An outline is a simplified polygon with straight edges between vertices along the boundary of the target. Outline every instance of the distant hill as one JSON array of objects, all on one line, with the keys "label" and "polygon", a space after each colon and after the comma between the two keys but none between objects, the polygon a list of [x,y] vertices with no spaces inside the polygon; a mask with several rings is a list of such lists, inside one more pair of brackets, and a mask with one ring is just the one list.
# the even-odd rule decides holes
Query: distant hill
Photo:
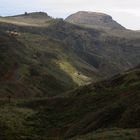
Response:
[{"label": "distant hill", "polygon": [[[40,97],[49,96],[64,95],[66,91],[72,90],[80,86],[86,85],[111,76],[118,73],[122,72],[139,64],[140,56],[140,46],[139,48],[140,40],[140,33],[138,32],[128,30],[108,29],[110,30],[103,29],[87,28],[66,22],[61,19],[52,19],[47,14],[43,13],[26,13],[26,14],[9,17],[6,17],[6,21],[3,21],[3,18],[0,18],[0,31],[3,35],[0,36],[2,41],[0,41],[1,49],[0,53],[5,55],[1,55],[1,67],[5,67],[2,70],[1,83],[1,91],[0,93],[1,97],[6,96],[9,94],[14,97]],[[44,22],[44,18],[46,21],[48,17],[47,26]],[[6,80],[5,75],[8,77],[11,75],[8,81]],[[28,25],[23,24],[22,20],[27,24],[28,22]],[[34,18],[37,21],[34,24]],[[13,82],[13,77],[16,82]],[[16,18],[17,20],[13,19]]]},{"label": "distant hill", "polygon": [[54,19],[47,15],[49,14],[42,12],[37,12],[29,13],[25,12],[24,14],[14,16],[0,17],[0,21],[3,22],[15,24],[19,25],[30,26],[47,26],[51,20],[52,20]]},{"label": "distant hill", "polygon": [[118,23],[112,19],[112,17],[108,15],[103,13],[91,12],[84,11],[80,11],[78,12],[73,14],[67,17],[65,20],[68,22],[80,25],[88,27],[100,28],[104,28],[119,29],[126,29]]}]

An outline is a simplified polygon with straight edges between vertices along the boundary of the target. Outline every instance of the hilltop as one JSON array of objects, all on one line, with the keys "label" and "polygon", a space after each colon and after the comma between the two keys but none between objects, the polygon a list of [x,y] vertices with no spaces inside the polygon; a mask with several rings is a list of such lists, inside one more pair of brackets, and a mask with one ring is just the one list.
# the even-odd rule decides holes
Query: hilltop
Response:
[{"label": "hilltop", "polygon": [[[43,12],[35,12],[29,13],[25,12],[24,14],[12,16],[10,17],[19,17],[32,18],[39,18],[42,19],[40,18],[52,19],[47,13]],[[7,16],[7,18],[8,18],[8,17]]]},{"label": "hilltop", "polygon": [[2,17],[0,17],[0,21],[3,22],[9,23],[17,25],[28,26],[48,26],[50,21],[54,19],[47,14],[48,13],[42,12],[37,12],[29,13],[25,12],[24,14],[12,16]]},{"label": "hilltop", "polygon": [[118,23],[112,19],[112,17],[108,15],[103,13],[93,12],[84,11],[80,11],[78,12],[73,14],[67,17],[65,20],[68,22],[80,25],[88,27],[99,28],[105,28],[109,29],[107,28],[116,29],[126,29]]}]

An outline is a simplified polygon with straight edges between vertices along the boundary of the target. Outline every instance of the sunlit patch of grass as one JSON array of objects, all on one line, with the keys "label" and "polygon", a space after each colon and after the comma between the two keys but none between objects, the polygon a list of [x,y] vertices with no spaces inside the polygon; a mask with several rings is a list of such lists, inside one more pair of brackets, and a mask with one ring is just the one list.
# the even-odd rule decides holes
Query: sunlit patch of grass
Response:
[{"label": "sunlit patch of grass", "polygon": [[79,71],[70,63],[66,61],[62,61],[64,60],[60,61],[56,61],[56,64],[59,65],[60,69],[61,69],[65,72],[72,77],[73,81],[79,85],[79,86],[83,85],[88,84],[91,82],[91,79],[85,75],[83,74]]}]

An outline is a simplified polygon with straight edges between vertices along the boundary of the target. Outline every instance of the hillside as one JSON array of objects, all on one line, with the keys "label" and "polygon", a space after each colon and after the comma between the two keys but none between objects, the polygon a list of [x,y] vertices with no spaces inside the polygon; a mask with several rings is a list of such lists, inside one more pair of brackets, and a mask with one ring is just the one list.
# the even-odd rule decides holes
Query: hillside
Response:
[{"label": "hillside", "polygon": [[35,139],[49,140],[47,139],[54,140],[59,139],[61,140],[66,139],[79,140],[77,139],[84,140],[96,139],[101,140],[117,140],[115,139],[128,140],[132,139],[134,140],[138,140],[140,133],[140,123],[140,98],[139,94],[140,88],[140,67],[137,68],[115,76],[110,79],[92,84],[76,90],[70,93],[68,97],[58,97],[39,99],[35,99],[23,101],[12,101],[11,103],[7,103],[3,100],[1,101],[0,112],[1,115],[0,126],[2,128],[0,134],[0,138],[3,139],[7,138],[9,140],[13,138],[14,140],[23,139],[37,140]]},{"label": "hillside", "polygon": [[[4,68],[1,74],[1,97],[6,97],[10,94],[13,98],[22,97],[22,98],[35,97],[63,95],[68,91],[84,85],[93,82],[109,77],[120,72],[122,72],[139,64],[140,56],[140,46],[139,48],[140,40],[140,33],[132,31],[126,30],[120,30],[116,29],[108,30],[94,29],[82,27],[72,24],[66,22],[61,19],[53,19],[45,13],[39,12],[41,13],[32,13],[10,17],[3,17],[7,20],[0,19],[1,40],[0,45],[2,46],[0,52],[1,52],[3,61],[1,61],[0,65]],[[44,20],[48,20],[49,25],[40,24],[40,22],[44,22]],[[22,20],[26,23],[30,23],[26,26],[21,22]],[[34,26],[34,18],[37,22],[36,26]],[[18,23],[11,22],[11,20],[16,22]]]},{"label": "hillside", "polygon": [[[89,69],[90,73],[95,73],[90,67],[86,66],[80,62],[79,58],[75,56],[76,55],[69,50],[70,56],[66,55],[65,50],[66,52],[65,45],[59,41],[44,35],[39,35],[27,33],[20,33],[16,34],[16,38],[13,34],[18,32],[13,32],[11,36],[11,32],[5,33],[1,32],[0,36],[1,42],[0,41],[1,64],[0,62],[1,68],[1,75],[0,79],[1,85],[1,92],[0,96],[5,97],[10,94],[13,98],[17,97],[26,98],[36,96],[40,97],[41,96],[52,96],[61,93],[61,94],[66,91],[79,85],[83,85],[86,82],[90,82],[90,78],[82,74],[78,74],[79,71],[77,70],[73,63],[75,58],[76,60],[75,62],[79,63],[79,70],[80,66]],[[69,57],[73,55],[73,59]],[[94,75],[95,79],[97,77]]]},{"label": "hillside", "polygon": [[[76,54],[70,48],[68,56],[66,50],[67,48],[65,44],[58,40],[47,35],[33,34],[29,32],[23,32],[25,33],[14,31],[6,31],[6,33],[2,31],[0,36],[1,40],[0,45],[1,61],[0,66],[1,64],[1,75],[0,79],[1,83],[1,92],[0,97],[6,97],[10,94],[14,98],[16,97],[25,98],[37,96],[37,97],[44,96],[53,96],[57,94],[62,94],[66,91],[74,88],[80,85],[91,82],[91,79],[85,75],[90,75],[95,72],[91,67],[84,64]],[[83,69],[83,73],[78,74],[81,66]],[[96,80],[98,74],[94,74],[93,76]],[[78,65],[74,64],[78,62]]]},{"label": "hillside", "polygon": [[[55,19],[51,17],[46,13],[42,12],[34,12],[8,17],[0,17],[0,140],[93,140],[139,140],[140,134],[140,46],[140,33],[136,31],[127,30],[115,21],[110,16],[101,13],[83,12],[79,12],[69,17],[66,21],[62,19]],[[73,19],[78,21],[71,22]]]},{"label": "hillside", "polygon": [[80,11],[78,12],[73,14],[67,17],[65,20],[68,22],[80,25],[88,27],[98,28],[115,29],[121,29],[119,30],[126,29],[118,23],[112,19],[112,17],[106,14],[102,13],[92,12],[84,11]]}]

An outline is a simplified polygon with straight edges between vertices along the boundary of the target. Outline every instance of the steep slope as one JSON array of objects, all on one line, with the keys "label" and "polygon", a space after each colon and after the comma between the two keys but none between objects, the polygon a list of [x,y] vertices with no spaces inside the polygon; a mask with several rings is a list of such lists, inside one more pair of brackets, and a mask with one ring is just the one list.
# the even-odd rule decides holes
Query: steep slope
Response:
[{"label": "steep slope", "polygon": [[[40,44],[39,40],[46,41],[50,39],[42,40],[41,36],[26,34],[22,35],[20,34],[16,39],[14,35],[13,35],[2,32],[0,32],[0,66],[0,97],[4,97],[11,96],[12,98],[16,98],[18,97],[22,98],[45,96],[53,96],[53,95],[65,92],[65,91],[75,87],[78,84],[73,82],[72,78],[55,63],[56,60],[61,60],[57,54],[57,50],[55,50],[56,48],[51,49],[47,48],[45,51],[43,47],[34,48],[37,43]],[[55,40],[51,43],[50,41],[50,46],[52,45],[59,46],[60,44],[61,43],[55,41]],[[25,37],[25,42],[20,42],[20,38],[24,39],[21,37]],[[26,39],[30,36],[30,42]],[[52,53],[52,51],[55,51],[56,53]],[[36,41],[36,44],[33,42]]]},{"label": "steep slope", "polygon": [[55,38],[60,39],[68,46],[73,49],[77,56],[78,56],[88,64],[102,75],[106,76],[118,73],[139,64],[140,56],[140,50],[139,43],[140,45],[139,37],[140,39],[140,34],[136,32],[125,30],[122,31],[118,30],[112,30],[110,34],[110,30],[105,31],[107,30],[92,29],[75,26],[62,21],[57,24],[48,27],[49,31],[52,33],[49,35]]},{"label": "steep slope", "polygon": [[[16,57],[13,51],[9,51],[9,49],[17,50],[17,54],[20,54],[25,62],[24,62],[19,59],[18,64],[22,64],[19,70],[22,76],[17,75],[17,77],[25,77],[20,82],[25,86],[21,91],[16,89],[22,89],[17,87],[15,83],[15,87],[10,86],[10,84],[5,83],[5,86],[9,88],[6,90],[3,85],[1,95],[5,95],[5,97],[9,93],[17,97],[18,95],[23,97],[36,96],[52,96],[62,94],[68,90],[72,90],[78,86],[82,86],[96,81],[113,75],[135,66],[135,65],[139,64],[140,56],[140,46],[139,48],[140,40],[140,33],[126,30],[112,30],[112,33],[107,30],[93,29],[85,28],[75,25],[71,24],[59,19],[56,19],[49,22],[49,26],[26,26],[21,24],[17,24],[5,22],[0,22],[0,29],[6,34],[12,38],[15,38],[16,41],[22,45],[22,49],[16,49],[17,45],[15,44],[16,47],[9,48],[5,50],[11,54],[4,57],[4,61],[12,63],[12,62],[9,56],[14,55],[12,56]],[[42,13],[40,18],[37,13],[26,15],[30,18],[35,17],[39,22],[41,17],[48,16]],[[6,45],[8,42],[5,37],[3,41]],[[26,95],[22,93],[26,92],[25,87],[29,89]],[[15,16],[20,18],[25,15]],[[9,71],[14,68],[9,67],[8,70]],[[6,63],[2,64],[8,67]],[[13,17],[6,17],[9,18],[15,18]],[[27,53],[19,52],[23,51]],[[1,46],[4,44],[2,42]]]},{"label": "steep slope", "polygon": [[78,12],[73,14],[67,17],[65,20],[68,22],[80,25],[88,27],[101,28],[105,28],[109,29],[107,28],[116,29],[126,29],[118,23],[112,19],[112,17],[108,15],[103,13],[91,12],[84,11],[80,11]]},{"label": "steep slope", "polygon": [[[27,97],[52,96],[62,94],[66,91],[74,88],[81,85],[87,84],[93,80],[90,77],[90,75],[94,74],[92,77],[96,80],[99,74],[95,73],[91,66],[84,64],[72,49],[69,49],[69,54],[67,54],[67,48],[66,44],[57,39],[54,38],[46,34],[52,31],[45,31],[45,33],[40,33],[40,28],[36,29],[30,28],[23,28],[23,26],[19,27],[11,25],[5,25],[0,28],[2,28],[1,41],[0,43],[1,47],[1,86],[1,97],[7,97],[9,94],[12,98],[19,97],[23,98]],[[82,72],[80,71],[81,67],[83,70]],[[37,33],[33,34],[32,31]],[[10,32],[10,27],[12,29]],[[5,29],[9,29],[8,31]]]}]

